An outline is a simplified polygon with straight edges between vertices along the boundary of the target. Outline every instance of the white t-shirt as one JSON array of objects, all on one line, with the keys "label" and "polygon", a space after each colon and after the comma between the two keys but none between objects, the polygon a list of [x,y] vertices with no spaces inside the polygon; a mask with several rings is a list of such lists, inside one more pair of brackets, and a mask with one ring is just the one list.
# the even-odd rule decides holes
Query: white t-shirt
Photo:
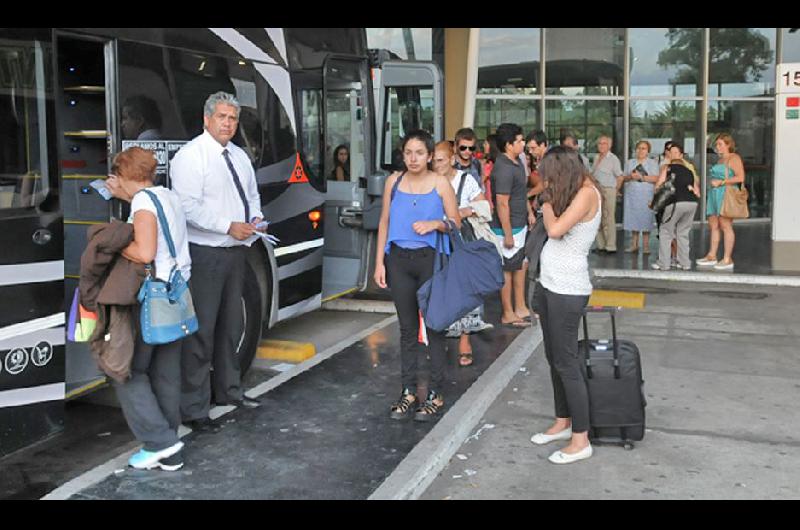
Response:
[{"label": "white t-shirt", "polygon": [[[467,174],[461,196],[461,200],[458,209],[467,207],[472,200],[479,194],[482,193],[481,189],[476,180]],[[461,179],[461,176],[464,172],[460,170],[456,170],[456,174],[451,181],[454,191],[457,195]],[[456,197],[458,201],[458,196],[456,196]]]},{"label": "white t-shirt", "polygon": [[189,280],[191,273],[191,259],[189,250],[185,216],[179,197],[173,191],[160,186],[146,188],[157,196],[166,216],[176,253],[176,261],[172,259],[167,242],[158,217],[157,209],[150,196],[142,191],[136,194],[131,203],[131,213],[129,222],[133,222],[133,217],[138,210],[146,210],[152,212],[156,218],[158,226],[158,234],[157,247],[155,259],[156,277],[167,282],[175,261],[185,280]]}]

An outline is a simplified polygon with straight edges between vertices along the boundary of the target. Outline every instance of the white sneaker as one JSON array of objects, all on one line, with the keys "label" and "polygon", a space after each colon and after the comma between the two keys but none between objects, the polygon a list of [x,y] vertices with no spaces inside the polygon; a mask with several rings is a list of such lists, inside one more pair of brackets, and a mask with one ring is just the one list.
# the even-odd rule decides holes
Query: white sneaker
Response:
[{"label": "white sneaker", "polygon": [[721,271],[732,271],[734,267],[734,263],[732,262],[727,264],[719,263],[715,264],[713,267],[714,270]]},{"label": "white sneaker", "polygon": [[696,261],[697,265],[704,266],[713,266],[717,264],[719,260],[713,259],[714,260],[709,260],[704,257],[702,258],[696,259]]},{"label": "white sneaker", "polygon": [[555,441],[570,440],[572,436],[571,426],[559,432],[551,435],[543,433],[538,433],[534,434],[531,438],[531,442],[537,445],[543,445]]},{"label": "white sneaker", "polygon": [[669,270],[670,267],[665,267],[667,268],[662,267],[658,262],[654,262],[650,265],[652,269],[657,270]]},{"label": "white sneaker", "polygon": [[550,455],[548,459],[551,462],[555,464],[569,464],[581,460],[590,458],[593,453],[592,445],[590,445],[578,452],[573,454],[568,454],[559,450]]},{"label": "white sneaker", "polygon": [[684,266],[679,264],[677,267],[679,270],[686,271],[691,271],[691,266]]}]

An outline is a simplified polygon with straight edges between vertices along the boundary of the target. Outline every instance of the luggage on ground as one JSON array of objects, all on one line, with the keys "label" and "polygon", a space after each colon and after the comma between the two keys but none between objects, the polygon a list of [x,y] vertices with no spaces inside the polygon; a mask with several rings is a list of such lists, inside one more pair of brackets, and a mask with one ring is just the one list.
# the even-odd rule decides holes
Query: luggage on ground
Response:
[{"label": "luggage on ground", "polygon": [[[615,318],[616,308],[610,307],[597,308],[587,307],[584,311],[583,321],[584,339],[579,341],[579,355],[583,356],[582,370],[586,379],[590,404],[590,440],[602,443],[615,443],[622,444],[627,448],[632,448],[632,442],[643,440],[645,428],[645,407],[644,384],[638,347],[631,341],[617,339]],[[612,340],[589,340],[587,318],[587,314],[593,312],[606,312],[610,314],[612,327]]]}]

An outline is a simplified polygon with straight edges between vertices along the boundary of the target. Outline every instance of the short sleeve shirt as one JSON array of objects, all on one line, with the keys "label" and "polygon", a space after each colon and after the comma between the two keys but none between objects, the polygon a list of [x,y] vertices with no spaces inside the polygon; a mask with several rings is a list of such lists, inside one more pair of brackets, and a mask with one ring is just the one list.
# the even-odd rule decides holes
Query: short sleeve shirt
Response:
[{"label": "short sleeve shirt", "polygon": [[[476,181],[468,174],[465,175],[464,186],[462,190],[461,197],[458,207],[459,209],[467,207],[474,198],[482,192]],[[451,181],[454,191],[457,195],[461,179],[465,172],[457,170],[455,175]]]},{"label": "short sleeve shirt", "polygon": [[603,159],[593,165],[592,170],[593,175],[603,187],[616,187],[616,177],[622,175],[622,170],[620,162],[616,155],[609,151]]},{"label": "short sleeve shirt", "polygon": [[156,255],[154,259],[157,279],[168,281],[173,265],[177,263],[177,267],[181,272],[184,279],[188,281],[191,273],[191,260],[188,243],[186,220],[180,200],[175,192],[160,186],[146,188],[155,194],[161,204],[169,226],[170,234],[176,250],[176,260],[173,260],[158,216],[156,207],[150,196],[143,192],[136,193],[131,202],[130,220],[132,221],[136,212],[142,210],[150,211],[156,218],[158,231]]},{"label": "short sleeve shirt", "polygon": [[[527,226],[527,177],[525,168],[518,159],[515,164],[506,155],[499,155],[491,171],[492,191],[494,195],[502,194],[509,195],[510,219],[512,229]],[[492,223],[492,228],[502,228],[495,207]]]}]

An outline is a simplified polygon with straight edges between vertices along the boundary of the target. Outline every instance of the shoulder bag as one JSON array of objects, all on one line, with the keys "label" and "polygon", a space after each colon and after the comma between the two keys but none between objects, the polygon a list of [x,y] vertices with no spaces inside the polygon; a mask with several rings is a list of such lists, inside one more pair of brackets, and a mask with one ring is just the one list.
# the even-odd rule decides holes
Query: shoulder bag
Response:
[{"label": "shoulder bag", "polygon": [[[724,193],[723,200],[720,210],[720,216],[735,219],[742,219],[749,218],[749,211],[748,204],[749,194],[743,182],[738,185],[726,185]],[[725,178],[727,178],[729,165],[726,162],[725,169]]]},{"label": "shoulder bag", "polygon": [[[417,301],[426,326],[435,331],[443,331],[483,302],[484,297],[500,290],[504,283],[502,260],[493,243],[483,240],[464,242],[459,232],[452,221],[447,219],[448,231],[446,235],[439,232],[437,236],[437,250],[434,266],[434,274],[417,290]],[[444,237],[450,237],[452,252],[446,264],[442,264]]]},{"label": "shoulder bag", "polygon": [[154,192],[143,190],[152,200],[157,210],[159,221],[174,263],[167,282],[153,277],[151,264],[145,267],[146,276],[137,296],[141,304],[140,323],[143,341],[147,344],[167,344],[185,337],[197,331],[199,326],[188,284],[177,267],[176,253],[166,217],[160,202]]}]

